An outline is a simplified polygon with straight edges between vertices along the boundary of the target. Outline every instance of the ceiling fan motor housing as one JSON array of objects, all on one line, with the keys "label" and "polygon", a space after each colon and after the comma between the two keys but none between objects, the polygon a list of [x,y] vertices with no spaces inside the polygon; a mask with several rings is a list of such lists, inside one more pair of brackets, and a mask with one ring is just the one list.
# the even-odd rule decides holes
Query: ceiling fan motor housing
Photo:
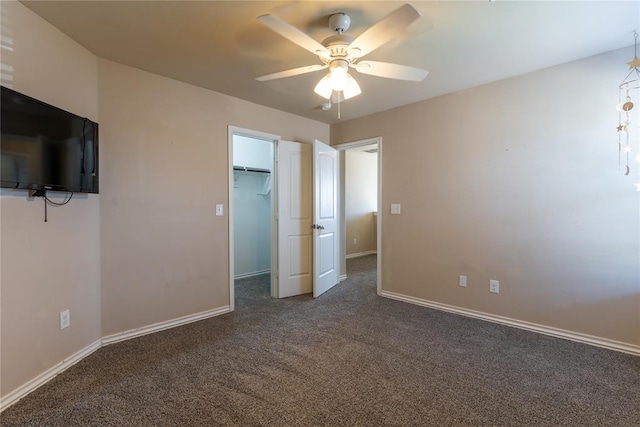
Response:
[{"label": "ceiling fan motor housing", "polygon": [[348,48],[352,41],[353,43],[353,38],[349,36],[342,34],[338,34],[327,37],[322,43],[325,47],[329,50],[331,58],[344,58],[348,56],[349,52]]}]

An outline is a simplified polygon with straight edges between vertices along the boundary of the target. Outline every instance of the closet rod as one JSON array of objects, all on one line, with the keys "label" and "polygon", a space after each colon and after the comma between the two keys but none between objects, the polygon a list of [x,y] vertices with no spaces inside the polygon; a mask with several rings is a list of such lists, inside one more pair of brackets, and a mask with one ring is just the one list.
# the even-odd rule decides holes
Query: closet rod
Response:
[{"label": "closet rod", "polygon": [[265,173],[270,174],[271,172],[270,170],[266,169],[254,168],[238,166],[233,166],[234,171],[254,172],[259,173]]}]

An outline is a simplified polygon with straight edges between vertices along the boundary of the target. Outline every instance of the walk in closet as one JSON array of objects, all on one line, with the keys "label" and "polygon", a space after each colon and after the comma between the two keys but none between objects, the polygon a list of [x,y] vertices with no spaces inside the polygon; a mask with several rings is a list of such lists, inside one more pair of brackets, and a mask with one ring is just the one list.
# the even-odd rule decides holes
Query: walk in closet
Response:
[{"label": "walk in closet", "polygon": [[273,142],[237,135],[233,136],[233,175],[234,183],[233,187],[234,207],[234,276],[237,279],[271,272],[272,228],[272,183],[273,161]]}]

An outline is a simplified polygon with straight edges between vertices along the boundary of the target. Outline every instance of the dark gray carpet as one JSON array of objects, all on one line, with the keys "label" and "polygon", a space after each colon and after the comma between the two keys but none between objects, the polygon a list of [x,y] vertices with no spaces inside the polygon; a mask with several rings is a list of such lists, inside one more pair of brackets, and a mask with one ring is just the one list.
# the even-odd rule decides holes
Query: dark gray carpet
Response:
[{"label": "dark gray carpet", "polygon": [[278,300],[268,297],[268,276],[239,281],[236,287],[236,312],[102,348],[5,411],[0,417],[1,426],[45,425],[58,426],[110,425],[127,426],[291,425],[490,426],[640,426],[640,358],[378,297],[375,293],[375,255],[348,261],[348,279],[317,300],[304,296]]}]

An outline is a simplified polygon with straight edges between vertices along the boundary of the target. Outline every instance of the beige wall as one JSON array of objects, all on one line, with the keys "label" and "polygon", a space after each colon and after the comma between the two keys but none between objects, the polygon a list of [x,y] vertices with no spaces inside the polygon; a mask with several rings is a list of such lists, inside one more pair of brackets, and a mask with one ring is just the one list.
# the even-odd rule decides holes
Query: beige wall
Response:
[{"label": "beige wall", "polygon": [[[388,213],[391,203],[402,203],[402,214],[383,216],[383,290],[637,345],[640,340],[640,199],[632,184],[640,178],[637,162],[632,177],[623,177],[617,170],[617,86],[627,71],[626,62],[633,56],[631,49],[624,49],[335,125],[330,140],[335,144],[381,135],[383,142],[383,210]],[[501,291],[498,295],[488,293],[488,279],[500,279]],[[458,287],[458,275],[468,275],[469,288]]]},{"label": "beige wall", "polygon": [[372,213],[377,210],[377,178],[378,158],[377,153],[367,153],[359,149],[345,150],[345,193],[346,249],[346,255],[358,254],[377,250],[376,231],[377,218]]},{"label": "beige wall", "polygon": [[[206,310],[223,307],[229,304],[228,212],[227,125],[280,135],[287,140],[310,142],[315,138],[328,141],[330,126],[233,98],[104,60],[99,60],[100,119],[102,148],[101,227],[103,336]],[[215,203],[224,203],[226,216],[215,217]]]},{"label": "beige wall", "polygon": [[[48,207],[48,222],[44,223],[43,201],[28,198],[28,192],[3,189],[0,201],[1,262],[0,285],[0,397],[6,394],[80,350],[101,338],[100,300],[99,195],[76,195],[65,207]],[[0,5],[3,38],[1,56],[3,71],[1,84],[79,115],[98,121],[97,62],[95,57],[19,3],[2,1]],[[71,327],[59,330],[59,312],[70,309]]]}]

